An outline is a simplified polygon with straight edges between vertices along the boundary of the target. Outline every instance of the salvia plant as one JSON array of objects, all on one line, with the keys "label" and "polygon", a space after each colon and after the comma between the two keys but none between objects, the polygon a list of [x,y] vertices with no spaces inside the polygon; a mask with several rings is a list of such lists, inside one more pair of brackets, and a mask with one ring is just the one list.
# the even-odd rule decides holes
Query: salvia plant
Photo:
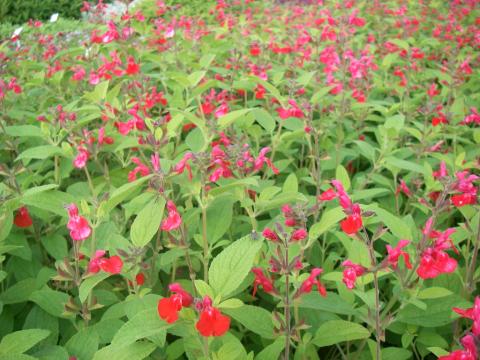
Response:
[{"label": "salvia plant", "polygon": [[479,290],[480,207],[477,199],[480,180],[480,2],[476,0],[317,0],[313,1],[229,0],[183,3],[146,0],[115,17],[107,17],[105,2],[83,2],[84,24],[67,30],[33,19],[2,39],[0,49],[0,359],[116,360],[121,359],[354,359],[399,360],[414,359],[479,360],[480,348],[480,303]]}]

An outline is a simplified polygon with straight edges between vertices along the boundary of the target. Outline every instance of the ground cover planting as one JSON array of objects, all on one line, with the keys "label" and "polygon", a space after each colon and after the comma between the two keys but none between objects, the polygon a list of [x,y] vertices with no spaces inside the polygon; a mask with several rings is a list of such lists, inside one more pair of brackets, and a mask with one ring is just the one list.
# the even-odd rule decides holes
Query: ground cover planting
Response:
[{"label": "ground cover planting", "polygon": [[476,0],[362,1],[281,1],[231,0],[179,2],[144,0],[116,17],[104,17],[104,2],[82,4],[83,21],[73,22],[31,20],[23,25],[1,27],[0,48],[0,359],[95,359],[377,359],[389,360],[415,359],[477,360],[480,348],[480,304],[479,289],[480,207],[478,203],[480,156],[480,2]]}]

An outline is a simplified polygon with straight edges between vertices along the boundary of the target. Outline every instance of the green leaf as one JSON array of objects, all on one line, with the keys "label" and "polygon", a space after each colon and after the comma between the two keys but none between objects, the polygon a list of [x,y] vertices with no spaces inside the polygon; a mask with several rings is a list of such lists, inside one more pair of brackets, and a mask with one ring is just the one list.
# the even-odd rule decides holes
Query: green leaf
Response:
[{"label": "green leaf", "polygon": [[0,295],[0,301],[2,301],[4,305],[10,304],[14,304],[24,302],[28,300],[30,296],[37,288],[35,279],[31,278],[27,278],[16,283],[12,286],[7,289],[2,293]]},{"label": "green leaf", "polygon": [[130,236],[133,244],[138,247],[143,247],[148,244],[159,229],[162,219],[165,206],[165,200],[162,196],[148,203],[146,207],[141,210],[133,222],[131,228]]},{"label": "green leaf", "polygon": [[218,240],[227,232],[231,225],[233,216],[233,199],[229,196],[216,197],[213,202],[209,206],[207,210],[207,235],[209,243],[214,243]]},{"label": "green leaf", "polygon": [[84,303],[88,296],[96,285],[100,283],[102,281],[110,276],[110,274],[105,272],[100,272],[96,274],[83,280],[80,286],[79,291],[79,297],[81,302]]},{"label": "green leaf", "polygon": [[5,128],[5,130],[6,134],[11,136],[18,137],[42,137],[43,135],[39,127],[38,126],[30,125],[19,125],[15,126],[9,126]]},{"label": "green leaf", "polygon": [[199,294],[202,298],[206,296],[207,294],[210,298],[214,298],[216,296],[215,295],[213,291],[209,285],[204,281],[199,279],[195,279],[197,280],[194,280],[195,287],[197,290]]},{"label": "green leaf", "polygon": [[471,305],[458,295],[451,295],[440,298],[442,300],[434,299],[426,299],[422,301],[426,304],[426,309],[423,310],[414,305],[410,304],[401,310],[398,314],[397,320],[404,323],[425,327],[438,327],[446,325],[452,322],[453,320],[451,316],[452,312],[451,307],[457,307],[461,308],[470,306]]},{"label": "green leaf", "polygon": [[282,96],[277,88],[268,82],[255,76],[252,76],[248,78],[260,84],[275,98],[279,101],[283,108],[286,106],[286,101],[284,97]]},{"label": "green leaf", "polygon": [[125,184],[113,191],[110,197],[106,202],[101,204],[101,208],[103,213],[107,214],[108,213],[129,196],[131,195],[133,191],[145,182],[151,178],[151,174],[141,178],[135,181]]},{"label": "green leaf", "polygon": [[16,159],[16,161],[24,159],[45,159],[51,157],[55,155],[62,155],[62,150],[58,146],[50,145],[42,145],[35,147],[31,147],[21,153]]},{"label": "green leaf", "polygon": [[247,113],[251,111],[251,109],[240,109],[242,110],[237,110],[230,112],[225,115],[220,117],[218,120],[218,124],[220,128],[221,129],[222,129],[230,125],[234,122],[241,117],[246,115]]},{"label": "green leaf", "polygon": [[445,288],[441,287],[431,287],[422,290],[419,292],[418,297],[420,299],[429,299],[440,298],[454,294],[451,291]]},{"label": "green leaf", "polygon": [[95,331],[90,328],[84,328],[79,331],[71,337],[65,345],[65,347],[68,351],[71,356],[75,356],[79,360],[90,360],[98,349],[99,343],[99,336]]},{"label": "green leaf", "polygon": [[65,293],[53,290],[49,288],[44,288],[36,291],[31,294],[29,300],[35,303],[48,313],[56,317],[60,317],[65,310],[64,306],[68,299],[68,295]]},{"label": "green leaf", "polygon": [[296,176],[295,173],[291,173],[286,179],[283,185],[283,187],[282,191],[285,193],[289,192],[296,193],[298,192],[298,181]]},{"label": "green leaf", "polygon": [[316,240],[320,236],[331,228],[337,225],[345,216],[343,209],[341,207],[337,207],[332,209],[327,210],[323,213],[321,218],[319,222],[315,223],[310,229],[309,234],[309,242]]},{"label": "green leaf", "polygon": [[38,329],[30,329],[28,330],[22,330],[18,331],[8,334],[4,337],[0,343],[0,355],[21,354],[25,352],[50,335],[50,330]]},{"label": "green leaf", "polygon": [[282,352],[285,346],[285,338],[283,337],[278,337],[274,342],[267,346],[256,356],[255,360],[264,360],[279,359]]},{"label": "green leaf", "polygon": [[230,316],[251,331],[259,335],[263,338],[270,339],[274,338],[273,325],[272,318],[272,314],[266,310],[260,307],[249,305],[244,305],[238,308],[224,309],[221,311]]},{"label": "green leaf", "polygon": [[325,298],[316,293],[312,292],[312,293],[301,295],[303,296],[299,299],[298,306],[302,308],[306,308],[329,312],[337,314],[348,315],[353,315],[357,313],[357,312],[351,304],[347,302],[337,294],[328,292],[328,294]]},{"label": "green leaf", "polygon": [[262,246],[263,240],[252,240],[251,236],[248,235],[234,242],[223,250],[220,254],[215,257],[210,266],[209,273],[209,283],[217,296],[220,295],[224,298],[233,293],[238,288],[249,273],[252,267],[257,254]]},{"label": "green leaf", "polygon": [[261,108],[254,108],[252,111],[256,120],[267,132],[271,133],[275,130],[276,123],[273,117],[265,110]]},{"label": "green leaf", "polygon": [[392,347],[382,348],[382,360],[407,360],[412,358],[412,352],[408,350],[403,348]]},{"label": "green leaf", "polygon": [[101,349],[94,354],[93,360],[140,360],[144,359],[149,355],[158,347],[154,344],[149,342],[138,342],[126,346],[110,345]]},{"label": "green leaf", "polygon": [[92,101],[93,102],[99,102],[104,99],[106,98],[108,88],[109,84],[108,80],[100,83],[96,85],[94,90],[91,92],[86,92],[84,96],[87,99]]},{"label": "green leaf", "polygon": [[350,188],[350,179],[347,171],[344,166],[340,165],[338,165],[336,171],[336,179],[340,181],[344,187],[347,192]]},{"label": "green leaf", "polygon": [[313,343],[320,347],[328,346],[340,343],[341,342],[350,341],[369,338],[370,332],[364,327],[355,323],[342,320],[332,320],[324,323],[317,329]]},{"label": "green leaf", "polygon": [[333,87],[334,86],[326,86],[328,87],[323,87],[312,95],[310,102],[313,104],[318,104],[330,91]]},{"label": "green leaf", "polygon": [[409,161],[392,157],[388,157],[384,159],[386,164],[394,167],[395,168],[406,170],[423,174],[427,174],[424,167],[416,163]]},{"label": "green leaf", "polygon": [[171,325],[160,319],[156,307],[143,310],[138,313],[121,327],[115,335],[111,343],[114,346],[126,346],[134,343],[138,340],[152,336],[162,334],[166,334],[166,329],[171,326]]},{"label": "green leaf", "polygon": [[373,210],[380,221],[385,224],[392,233],[400,239],[412,240],[412,233],[410,228],[407,223],[406,223],[399,217],[392,214],[386,210],[374,205],[375,206],[365,206],[365,208],[369,210]]}]

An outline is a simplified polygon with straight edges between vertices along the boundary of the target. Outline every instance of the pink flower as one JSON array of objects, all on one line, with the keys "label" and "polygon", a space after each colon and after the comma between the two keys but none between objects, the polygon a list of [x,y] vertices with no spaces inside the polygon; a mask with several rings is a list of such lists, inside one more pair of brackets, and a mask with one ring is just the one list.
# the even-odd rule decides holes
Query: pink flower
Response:
[{"label": "pink flower", "polygon": [[89,157],[89,153],[85,148],[81,147],[80,147],[76,150],[78,150],[78,153],[73,162],[73,164],[76,168],[81,169],[85,167]]},{"label": "pink flower", "polygon": [[433,248],[427,248],[422,254],[420,264],[417,273],[420,278],[425,279],[434,278],[438,276],[443,273],[450,273],[456,270],[457,265],[457,261],[449,256],[446,252]]},{"label": "pink flower", "polygon": [[427,93],[430,98],[434,98],[433,97],[440,94],[440,92],[437,88],[437,85],[434,83],[432,83],[429,88],[428,87]]},{"label": "pink flower", "polygon": [[342,266],[346,268],[343,271],[343,280],[342,280],[348,289],[353,289],[355,286],[355,284],[357,277],[361,276],[365,273],[366,269],[366,268],[358,264],[356,264],[350,261],[351,260],[347,260],[342,263]]},{"label": "pink flower", "polygon": [[100,259],[104,256],[106,252],[103,250],[97,250],[94,255],[93,258],[90,259],[88,266],[88,272],[93,273],[98,273],[100,270]]},{"label": "pink flower", "polygon": [[328,190],[324,192],[320,195],[318,196],[318,200],[323,201],[328,201],[333,200],[337,196],[336,192],[332,189],[328,189]]},{"label": "pink flower", "polygon": [[177,174],[181,174],[183,173],[186,168],[188,172],[189,179],[192,180],[192,173],[191,168],[189,162],[192,159],[193,155],[192,153],[186,153],[182,159],[177,163],[173,169],[173,171],[177,173]]},{"label": "pink flower", "polygon": [[69,220],[66,227],[70,230],[70,234],[71,238],[75,241],[79,241],[84,240],[89,237],[91,233],[91,229],[86,219],[78,214],[78,207],[74,204],[70,204],[67,209],[69,216]]},{"label": "pink flower", "polygon": [[161,229],[168,232],[176,229],[181,226],[182,220],[180,214],[179,214],[175,205],[170,199],[167,203],[168,216],[167,217],[162,223],[161,225]]},{"label": "pink flower", "polygon": [[86,75],[86,72],[84,68],[80,66],[78,66],[73,69],[74,70],[74,74],[72,75],[72,79],[75,81],[79,81],[83,80]]},{"label": "pink flower", "polygon": [[265,238],[274,242],[277,242],[279,239],[278,235],[274,231],[269,228],[265,228],[262,234]]},{"label": "pink flower", "polygon": [[345,210],[350,210],[352,207],[352,202],[349,197],[340,181],[336,180],[332,180],[331,182],[332,184],[336,189],[339,200],[340,206]]},{"label": "pink flower", "polygon": [[403,192],[407,197],[411,197],[412,195],[411,191],[410,190],[404,180],[403,179],[399,181],[401,182],[400,183],[398,187],[397,187],[395,195],[397,195],[401,192]]},{"label": "pink flower", "polygon": [[129,172],[128,177],[128,182],[132,182],[136,180],[136,176],[139,172],[142,177],[145,176],[149,175],[150,171],[148,167],[141,162],[139,158],[135,157],[132,157],[131,161],[137,165],[133,170]]},{"label": "pink flower", "polygon": [[459,314],[463,317],[473,320],[472,331],[473,335],[480,336],[480,298],[478,295],[475,299],[473,307],[468,309],[462,309],[454,307],[453,310],[454,311]]},{"label": "pink flower", "polygon": [[439,357],[438,360],[478,360],[478,350],[476,344],[475,338],[471,335],[467,335],[462,338],[461,342],[465,350],[457,350],[453,352],[448,355]]},{"label": "pink flower", "polygon": [[274,174],[278,174],[279,170],[275,167],[270,159],[266,157],[266,154],[270,151],[270,147],[265,147],[260,150],[258,157],[255,159],[254,164],[254,171],[259,171],[266,162],[267,166],[271,168]]},{"label": "pink flower", "polygon": [[301,228],[300,229],[296,229],[291,235],[291,241],[297,241],[304,240],[308,235],[307,231],[305,229]]},{"label": "pink flower", "polygon": [[385,245],[388,253],[387,261],[390,266],[394,269],[396,269],[398,265],[399,258],[402,256],[403,257],[405,262],[405,266],[409,269],[412,269],[412,266],[410,262],[409,256],[408,252],[401,250],[411,242],[407,240],[400,240],[395,248],[393,248],[389,245]]}]

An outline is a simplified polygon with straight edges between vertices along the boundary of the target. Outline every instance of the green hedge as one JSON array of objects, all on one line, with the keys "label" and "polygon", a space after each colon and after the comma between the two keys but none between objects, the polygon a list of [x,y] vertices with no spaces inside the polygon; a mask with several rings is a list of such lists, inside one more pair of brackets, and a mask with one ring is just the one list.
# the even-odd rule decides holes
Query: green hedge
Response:
[{"label": "green hedge", "polygon": [[80,9],[82,6],[83,0],[0,0],[0,23],[4,23],[9,22],[15,24],[21,24],[31,19],[48,20],[53,13],[59,13],[61,17],[72,18],[78,18],[81,16]]}]

